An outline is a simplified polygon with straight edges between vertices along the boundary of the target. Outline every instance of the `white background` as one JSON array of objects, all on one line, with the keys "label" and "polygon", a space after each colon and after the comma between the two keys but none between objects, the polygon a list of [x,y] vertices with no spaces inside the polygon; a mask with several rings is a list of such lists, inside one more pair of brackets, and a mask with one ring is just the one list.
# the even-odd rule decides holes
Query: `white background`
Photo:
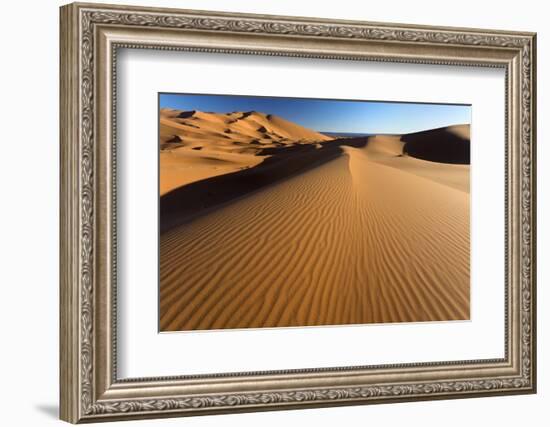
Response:
[{"label": "white background", "polygon": [[[58,371],[58,104],[58,1],[41,0],[3,4],[2,41],[3,65],[0,83],[1,121],[0,132],[3,151],[0,157],[0,175],[2,202],[0,228],[1,268],[0,321],[3,345],[0,355],[0,389],[2,405],[2,424],[13,426],[36,426],[57,425]],[[550,200],[547,189],[550,173],[543,165],[550,163],[550,151],[544,142],[550,138],[548,123],[539,119],[538,229],[540,262],[538,273],[539,287],[539,395],[498,397],[474,399],[244,414],[181,419],[129,422],[123,425],[251,426],[308,425],[328,426],[339,425],[383,425],[397,426],[400,422],[415,426],[514,425],[542,426],[547,424],[550,380],[547,369],[550,352],[550,340],[547,335],[549,294],[545,285],[549,280],[550,269],[544,259],[550,256],[550,243],[542,237],[549,235]],[[538,31],[538,63],[538,117],[549,117],[550,109],[546,76],[550,74],[548,15],[543,2],[525,0],[521,2],[464,0],[459,3],[432,1],[359,2],[355,0],[332,2],[285,0],[266,2],[238,0],[141,1],[133,0],[135,4],[294,15],[313,15],[321,17]]]},{"label": "white background", "polygon": [[[217,55],[197,53],[124,49],[118,56],[117,127],[118,163],[118,236],[117,285],[119,322],[118,373],[121,378],[310,368],[499,358],[504,357],[504,213],[504,69],[321,60],[298,58]],[[158,133],[157,100],[159,91],[264,95],[405,101],[472,103],[472,110],[471,249],[471,321],[453,322],[434,322],[306,328],[289,328],[173,333],[158,334],[158,205],[158,171],[156,138]],[[221,348],[225,349],[223,358],[210,358]],[[485,174],[487,165],[493,169]],[[265,80],[272,82],[265,88]]]}]

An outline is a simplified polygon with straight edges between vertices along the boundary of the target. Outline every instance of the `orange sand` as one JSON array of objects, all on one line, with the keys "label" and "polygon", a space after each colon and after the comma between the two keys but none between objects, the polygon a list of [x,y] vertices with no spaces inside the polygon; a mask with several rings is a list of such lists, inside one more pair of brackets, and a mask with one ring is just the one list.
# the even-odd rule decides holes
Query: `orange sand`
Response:
[{"label": "orange sand", "polygon": [[[469,165],[439,163],[403,155],[403,143],[400,136],[376,136],[363,141],[355,139],[335,141],[314,132],[293,127],[260,113],[253,113],[239,127],[250,133],[260,132],[247,125],[253,115],[268,131],[289,139],[266,143],[272,148],[285,149],[285,145],[308,144],[317,147],[312,151],[297,151],[287,159],[316,156],[314,161],[293,164],[286,160],[264,167],[262,175],[274,173],[284,177],[212,207],[163,232],[160,245],[160,326],[162,331],[205,329],[323,325],[468,319],[470,310]],[[257,169],[264,158],[255,154],[239,135],[229,138],[204,136],[185,130],[180,135],[187,147],[202,144],[203,150],[186,153],[171,163],[167,156],[180,156],[180,148],[161,151],[161,165],[171,165],[172,169],[196,168],[194,173],[174,173],[165,189],[209,177],[221,185],[241,168]],[[219,121],[194,113],[211,124],[211,129],[225,129],[227,118],[221,117]],[[207,156],[208,151],[214,151],[228,163],[223,169],[211,169],[218,163]],[[174,127],[161,117],[163,144]],[[293,134],[301,134],[301,142],[289,140]],[[469,137],[469,127],[462,126],[458,130]]]}]

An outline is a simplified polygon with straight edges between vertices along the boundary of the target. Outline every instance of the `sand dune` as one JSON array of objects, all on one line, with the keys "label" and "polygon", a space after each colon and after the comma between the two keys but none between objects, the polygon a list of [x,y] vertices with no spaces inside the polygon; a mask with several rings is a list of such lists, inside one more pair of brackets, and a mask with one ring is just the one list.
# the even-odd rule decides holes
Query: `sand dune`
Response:
[{"label": "sand dune", "polygon": [[204,193],[200,181],[188,186],[190,192],[180,194],[185,202],[166,205],[188,219],[181,224],[168,227],[160,236],[160,326],[163,331],[205,329],[322,325],[469,319],[469,166],[421,160],[402,153],[408,138],[399,136],[378,136],[367,139],[353,139],[285,146],[270,145],[268,161],[242,171],[211,177],[209,187],[224,187],[206,208],[198,203],[185,212],[185,206]]},{"label": "sand dune", "polygon": [[332,160],[342,155],[341,147],[344,143],[349,146],[364,147],[367,142],[366,138],[327,141],[322,143],[302,144],[268,148],[263,150],[264,155],[261,163],[251,168],[244,168],[236,172],[219,175],[187,184],[171,191],[161,197],[160,204],[161,218],[160,227],[162,232],[206,214],[224,204],[245,196],[250,193],[260,190],[265,187],[286,179]]},{"label": "sand dune", "polygon": [[405,143],[403,150],[406,153],[414,157],[430,161],[457,164],[470,164],[470,125],[455,125],[431,130],[403,135],[402,139]]},{"label": "sand dune", "polygon": [[169,109],[160,109],[160,193],[163,195],[181,186],[207,178],[241,170],[255,166],[263,161],[262,150],[275,147],[314,143],[330,140],[327,136],[287,121],[277,116],[254,111],[223,114],[197,111],[185,111]]},{"label": "sand dune", "polygon": [[371,160],[414,174],[468,193],[470,190],[470,182],[469,178],[470,168],[469,164],[447,163],[442,163],[414,158],[402,153],[405,145],[401,136],[394,136],[382,135],[372,137],[366,150]]}]

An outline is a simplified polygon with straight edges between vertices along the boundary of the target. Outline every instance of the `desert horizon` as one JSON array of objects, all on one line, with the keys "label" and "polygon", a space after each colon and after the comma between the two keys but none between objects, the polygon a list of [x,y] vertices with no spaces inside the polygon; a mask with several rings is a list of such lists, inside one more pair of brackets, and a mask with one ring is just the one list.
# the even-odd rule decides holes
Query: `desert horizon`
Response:
[{"label": "desert horizon", "polygon": [[167,331],[464,320],[470,318],[470,123],[458,123],[400,134],[347,131],[319,131],[268,111],[205,111],[164,107],[159,108],[160,216],[160,331]]}]

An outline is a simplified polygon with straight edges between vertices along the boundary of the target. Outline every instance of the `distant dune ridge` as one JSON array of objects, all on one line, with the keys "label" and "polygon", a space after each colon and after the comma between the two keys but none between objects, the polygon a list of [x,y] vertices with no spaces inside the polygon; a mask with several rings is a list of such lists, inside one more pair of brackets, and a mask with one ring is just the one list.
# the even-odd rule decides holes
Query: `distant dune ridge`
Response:
[{"label": "distant dune ridge", "polygon": [[306,143],[328,141],[330,137],[303,127],[274,115],[254,111],[223,114],[197,111],[184,111],[169,109],[160,109],[160,135],[161,195],[188,183],[254,166],[263,160],[257,155],[265,148],[296,145]]},{"label": "distant dune ridge", "polygon": [[[162,109],[160,114],[161,186],[160,287],[160,327],[162,331],[349,324],[470,319],[469,124],[411,134],[334,139],[272,115],[257,112],[211,113]],[[460,143],[468,145],[468,163],[463,150],[454,147]],[[437,142],[448,148],[433,147]]]}]

